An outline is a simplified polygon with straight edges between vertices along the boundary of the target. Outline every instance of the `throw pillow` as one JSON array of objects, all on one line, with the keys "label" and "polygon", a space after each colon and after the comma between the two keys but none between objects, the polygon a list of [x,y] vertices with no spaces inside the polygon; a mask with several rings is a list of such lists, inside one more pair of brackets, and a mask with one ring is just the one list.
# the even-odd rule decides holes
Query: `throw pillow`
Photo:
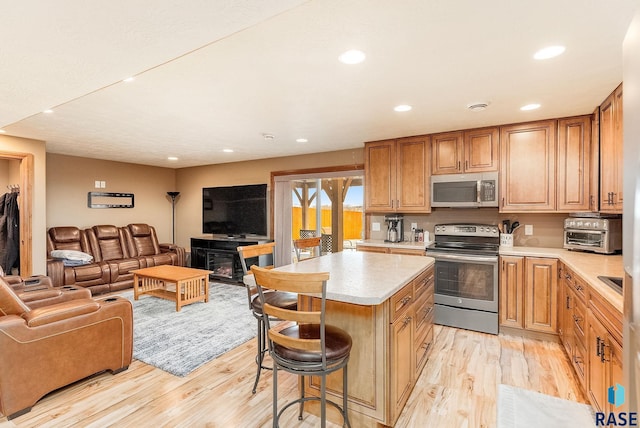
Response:
[{"label": "throw pillow", "polygon": [[80,251],[70,250],[51,250],[51,257],[59,259],[64,259],[76,261],[81,261],[86,263],[90,263],[93,259],[92,255]]}]

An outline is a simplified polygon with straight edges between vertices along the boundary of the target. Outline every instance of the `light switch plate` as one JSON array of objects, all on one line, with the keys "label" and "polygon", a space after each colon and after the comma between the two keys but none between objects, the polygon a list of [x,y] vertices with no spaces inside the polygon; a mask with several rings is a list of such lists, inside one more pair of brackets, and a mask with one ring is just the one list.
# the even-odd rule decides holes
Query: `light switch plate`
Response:
[{"label": "light switch plate", "polygon": [[372,231],[380,231],[380,223],[378,222],[372,222]]},{"label": "light switch plate", "polygon": [[100,188],[100,181],[98,180],[96,180],[94,184],[95,189],[96,188]]},{"label": "light switch plate", "polygon": [[525,235],[533,235],[533,225],[525,225]]},{"label": "light switch plate", "polygon": [[106,188],[106,181],[100,181],[100,187],[102,188]]}]

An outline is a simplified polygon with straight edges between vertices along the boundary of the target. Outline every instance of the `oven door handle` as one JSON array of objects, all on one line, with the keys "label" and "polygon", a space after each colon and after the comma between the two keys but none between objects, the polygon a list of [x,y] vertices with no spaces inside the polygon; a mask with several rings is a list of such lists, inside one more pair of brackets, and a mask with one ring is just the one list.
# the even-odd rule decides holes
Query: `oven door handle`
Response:
[{"label": "oven door handle", "polygon": [[444,254],[438,253],[436,254],[427,252],[426,256],[432,257],[438,260],[464,261],[477,262],[484,262],[493,263],[498,262],[498,256],[474,256],[466,255]]},{"label": "oven door handle", "polygon": [[580,233],[597,234],[601,235],[606,234],[607,231],[603,230],[599,230],[581,229],[571,229],[567,228],[566,230],[565,228],[565,232],[572,233]]}]

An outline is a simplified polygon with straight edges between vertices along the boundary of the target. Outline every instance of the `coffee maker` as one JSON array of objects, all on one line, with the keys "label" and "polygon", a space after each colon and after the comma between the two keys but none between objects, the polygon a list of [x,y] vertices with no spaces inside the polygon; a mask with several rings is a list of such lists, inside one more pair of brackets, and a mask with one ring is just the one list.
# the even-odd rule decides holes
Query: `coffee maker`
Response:
[{"label": "coffee maker", "polygon": [[394,214],[392,215],[387,215],[383,218],[387,224],[387,236],[384,242],[401,242],[404,240],[403,227],[403,215]]}]

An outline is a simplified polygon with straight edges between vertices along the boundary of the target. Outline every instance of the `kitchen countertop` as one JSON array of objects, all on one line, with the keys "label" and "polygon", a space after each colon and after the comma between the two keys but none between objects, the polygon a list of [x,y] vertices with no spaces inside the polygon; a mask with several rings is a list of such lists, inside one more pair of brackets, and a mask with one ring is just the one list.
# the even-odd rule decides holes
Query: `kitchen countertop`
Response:
[{"label": "kitchen countertop", "polygon": [[358,246],[385,247],[392,248],[406,249],[425,250],[428,245],[432,243],[432,241],[426,242],[420,242],[404,241],[395,243],[387,242],[383,240],[376,240],[371,239],[367,240],[359,241],[357,243]]},{"label": "kitchen countertop", "polygon": [[409,255],[401,255],[351,251],[345,251],[305,260],[300,262],[276,268],[277,271],[294,272],[330,272],[330,278],[327,283],[327,299],[331,300],[364,305],[377,305],[381,304],[406,285],[420,273],[434,263],[434,259],[430,257],[420,257]]},{"label": "kitchen countertop", "polygon": [[557,258],[569,266],[574,272],[582,277],[589,285],[591,290],[594,290],[608,301],[618,310],[623,313],[623,296],[619,294],[597,278],[597,276],[603,276],[624,277],[623,259],[622,255],[605,255],[567,250],[556,248],[528,247],[505,247],[501,246],[499,252],[501,256],[509,256],[550,257]]}]

